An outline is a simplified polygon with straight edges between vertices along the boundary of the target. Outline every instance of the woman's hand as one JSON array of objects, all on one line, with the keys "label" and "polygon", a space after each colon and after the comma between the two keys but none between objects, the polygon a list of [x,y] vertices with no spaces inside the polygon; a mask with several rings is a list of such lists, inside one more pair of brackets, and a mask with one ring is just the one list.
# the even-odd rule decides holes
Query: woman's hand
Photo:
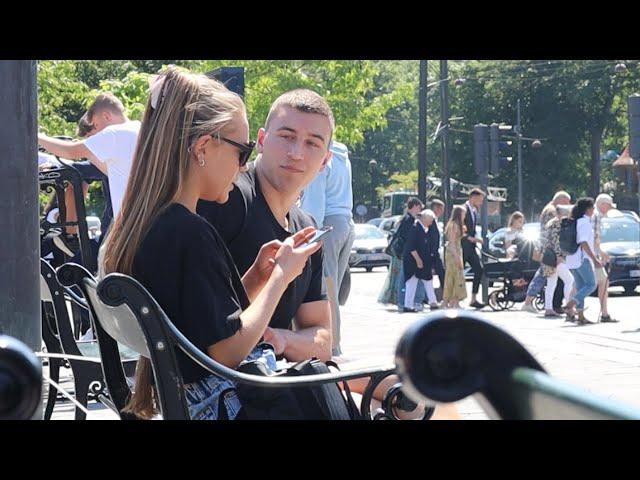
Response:
[{"label": "woman's hand", "polygon": [[271,274],[275,265],[275,257],[278,251],[283,244],[280,240],[274,240],[267,243],[262,246],[251,268],[258,281],[263,282],[267,280]]},{"label": "woman's hand", "polygon": [[274,258],[275,265],[273,272],[280,272],[283,276],[285,281],[289,283],[301,274],[306,264],[308,258],[322,247],[322,242],[318,241],[311,245],[303,245],[306,239],[313,235],[316,229],[313,227],[307,227],[286,239],[279,248]]},{"label": "woman's hand", "polygon": [[275,353],[277,355],[282,355],[285,350],[287,345],[286,338],[284,334],[281,329],[276,329],[269,327],[267,327],[263,335],[263,341],[270,344],[274,347]]}]

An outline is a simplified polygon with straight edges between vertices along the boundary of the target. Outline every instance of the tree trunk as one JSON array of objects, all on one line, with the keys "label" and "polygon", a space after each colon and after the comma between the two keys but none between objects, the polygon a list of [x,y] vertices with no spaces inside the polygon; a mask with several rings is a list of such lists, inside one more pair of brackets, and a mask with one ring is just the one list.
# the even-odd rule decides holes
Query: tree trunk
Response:
[{"label": "tree trunk", "polygon": [[591,151],[591,172],[590,195],[595,198],[600,191],[601,156],[600,152],[603,132],[603,127],[595,127],[591,129],[590,149]]}]

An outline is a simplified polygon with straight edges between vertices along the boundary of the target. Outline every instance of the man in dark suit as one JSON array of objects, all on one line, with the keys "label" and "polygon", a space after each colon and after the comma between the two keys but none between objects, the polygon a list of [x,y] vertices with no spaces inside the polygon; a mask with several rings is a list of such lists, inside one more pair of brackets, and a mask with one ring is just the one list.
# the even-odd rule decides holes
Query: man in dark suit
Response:
[{"label": "man in dark suit", "polygon": [[431,263],[440,281],[440,289],[442,289],[444,285],[444,280],[445,272],[439,250],[441,234],[437,223],[439,218],[443,215],[445,208],[445,203],[438,199],[433,199],[431,202],[431,210],[435,213],[436,218],[429,228],[427,234],[429,238],[430,250],[432,259]]},{"label": "man in dark suit", "polygon": [[468,201],[465,204],[466,211],[465,222],[466,231],[461,240],[463,252],[463,260],[465,264],[469,264],[474,274],[470,307],[471,306],[479,309],[484,307],[485,305],[478,301],[476,297],[480,286],[483,270],[481,262],[476,249],[476,245],[482,245],[483,241],[482,238],[476,238],[476,227],[480,219],[480,209],[483,203],[485,194],[482,190],[475,188],[470,192]]}]

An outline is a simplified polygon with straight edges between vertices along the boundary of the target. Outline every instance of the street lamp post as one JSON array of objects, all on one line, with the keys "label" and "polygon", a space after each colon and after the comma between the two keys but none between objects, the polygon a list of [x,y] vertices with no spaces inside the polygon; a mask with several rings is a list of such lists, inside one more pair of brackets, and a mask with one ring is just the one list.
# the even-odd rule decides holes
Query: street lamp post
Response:
[{"label": "street lamp post", "polygon": [[523,210],[523,196],[522,173],[522,140],[521,121],[520,98],[517,101],[517,122],[516,126],[517,144],[517,154],[518,158],[517,163],[518,187],[518,210],[521,211]]},{"label": "street lamp post", "polygon": [[419,116],[418,161],[418,196],[423,203],[426,202],[426,170],[427,154],[426,150],[427,106],[427,60],[420,60],[420,67],[419,96]]},{"label": "street lamp post", "polygon": [[440,60],[440,72],[441,82],[440,86],[441,96],[441,121],[444,126],[442,133],[442,159],[443,165],[442,169],[443,175],[442,182],[442,186],[445,205],[445,218],[449,218],[452,207],[450,196],[450,185],[449,162],[448,152],[449,146],[449,120],[448,83],[444,80],[448,78],[448,67],[447,60]]},{"label": "street lamp post", "polygon": [[517,143],[517,166],[518,188],[518,210],[523,211],[523,175],[522,152],[522,140],[524,139],[531,142],[531,146],[534,150],[539,148],[543,145],[539,139],[524,138],[522,133],[520,99],[517,99],[517,121],[515,126],[515,130]]},{"label": "street lamp post", "polygon": [[373,158],[369,163],[370,170],[371,176],[371,206],[372,208],[376,207],[377,202],[376,189],[375,191],[376,185],[376,177],[375,172],[376,174],[377,161]]}]

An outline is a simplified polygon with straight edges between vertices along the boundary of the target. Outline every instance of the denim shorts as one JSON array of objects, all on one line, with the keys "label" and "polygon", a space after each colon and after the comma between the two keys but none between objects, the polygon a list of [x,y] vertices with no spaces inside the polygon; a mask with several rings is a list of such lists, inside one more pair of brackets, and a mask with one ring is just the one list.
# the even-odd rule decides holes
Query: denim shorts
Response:
[{"label": "denim shorts", "polygon": [[[237,394],[235,382],[216,375],[212,374],[195,382],[186,384],[184,388],[190,416],[192,420],[216,420],[225,418],[231,420],[235,419],[240,411],[241,405]],[[273,349],[258,344],[247,357],[246,360],[254,360],[262,362],[272,370],[276,370],[276,357]],[[223,404],[226,412],[219,411]]]},{"label": "denim shorts", "polygon": [[536,297],[540,292],[545,285],[546,281],[546,277],[543,274],[543,270],[541,266],[536,272],[533,278],[529,284],[527,291],[527,296],[532,297]]}]

